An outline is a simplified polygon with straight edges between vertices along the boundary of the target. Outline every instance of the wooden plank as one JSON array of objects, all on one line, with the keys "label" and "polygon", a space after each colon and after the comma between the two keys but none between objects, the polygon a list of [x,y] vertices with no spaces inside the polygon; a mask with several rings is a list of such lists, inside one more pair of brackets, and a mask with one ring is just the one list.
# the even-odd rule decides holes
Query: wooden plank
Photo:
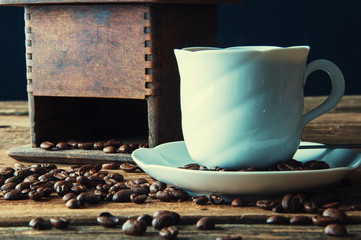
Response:
[{"label": "wooden plank", "polygon": [[238,3],[242,3],[243,0],[0,0],[0,5],[8,5],[21,6],[31,4],[69,4],[86,3],[90,4],[99,3],[159,3],[182,4],[223,4]]}]

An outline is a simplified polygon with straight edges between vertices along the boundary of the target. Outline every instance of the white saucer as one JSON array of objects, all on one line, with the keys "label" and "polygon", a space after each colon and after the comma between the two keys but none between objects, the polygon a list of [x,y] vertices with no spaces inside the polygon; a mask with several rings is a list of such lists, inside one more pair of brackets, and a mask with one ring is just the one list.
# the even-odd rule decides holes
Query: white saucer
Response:
[{"label": "white saucer", "polygon": [[[355,151],[348,149],[299,149],[294,156],[294,159],[303,162],[314,160],[321,160],[326,162],[330,165],[330,169],[316,170],[290,171],[265,171],[245,172],[199,171],[182,169],[178,168],[190,163],[195,163],[191,158],[183,141],[164,143],[154,148],[142,148],[138,149],[132,153],[133,160],[147,173],[154,178],[168,184],[182,189],[193,195],[205,195],[216,194],[224,196],[245,195],[262,195],[275,194],[313,189],[329,185],[340,180],[353,171],[361,164],[361,154]],[[300,145],[316,144],[317,143],[303,142]]]}]

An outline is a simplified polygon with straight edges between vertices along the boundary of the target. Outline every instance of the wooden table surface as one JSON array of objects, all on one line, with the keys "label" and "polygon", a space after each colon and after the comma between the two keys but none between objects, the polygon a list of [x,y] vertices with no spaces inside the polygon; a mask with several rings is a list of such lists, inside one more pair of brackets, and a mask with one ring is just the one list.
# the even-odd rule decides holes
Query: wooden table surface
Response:
[{"label": "wooden table surface", "polygon": [[[158,210],[169,210],[178,212],[182,217],[182,223],[178,226],[179,232],[178,239],[215,239],[220,236],[231,235],[242,236],[243,239],[331,239],[323,233],[323,227],[312,225],[307,226],[273,225],[265,224],[266,219],[276,213],[256,208],[252,202],[248,207],[236,208],[229,205],[210,205],[203,206],[195,205],[191,201],[181,202],[163,202],[148,199],[144,204],[124,203],[104,203],[97,205],[87,206],[81,209],[67,209],[64,203],[56,194],[48,199],[38,202],[30,200],[10,201],[5,200],[0,192],[0,239],[7,239],[15,238],[20,239],[132,239],[135,238],[123,234],[120,227],[109,229],[97,225],[96,218],[101,212],[109,212],[120,217],[124,222],[127,218],[145,214],[152,214]],[[361,144],[361,97],[355,96],[346,96],[336,109],[314,120],[307,125],[302,136],[302,140],[332,144]],[[27,102],[0,102],[0,168],[7,166],[13,167],[17,161],[6,155],[6,150],[13,147],[29,144],[29,122],[27,114]],[[361,170],[357,169],[349,177],[353,184],[349,186],[342,186],[338,184],[321,189],[315,194],[335,194],[345,196],[350,196],[361,203]],[[48,219],[55,216],[63,216],[71,219],[71,225],[65,230],[54,229],[42,231],[33,229],[27,226],[30,219],[38,216]],[[346,225],[350,234],[346,239],[361,239],[361,211],[348,211],[350,203],[347,201],[341,202],[340,208],[345,210],[351,223]],[[216,220],[216,230],[201,231],[196,229],[194,224],[201,216],[210,216]],[[111,170],[121,173],[125,179],[135,179],[141,177],[154,181],[146,174],[141,172],[131,173],[126,173],[120,170]],[[135,239],[159,239],[158,231],[148,226],[146,234]],[[314,97],[305,99],[305,110],[309,109],[321,102],[324,98]],[[70,165],[57,164],[58,168],[70,169]],[[282,214],[288,217],[296,214]],[[310,217],[315,214],[302,214]]]}]

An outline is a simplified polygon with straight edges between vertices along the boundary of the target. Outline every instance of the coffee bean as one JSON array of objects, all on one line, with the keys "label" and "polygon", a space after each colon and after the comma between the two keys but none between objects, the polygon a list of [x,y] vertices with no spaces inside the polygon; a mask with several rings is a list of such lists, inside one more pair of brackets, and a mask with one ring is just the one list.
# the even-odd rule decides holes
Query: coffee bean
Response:
[{"label": "coffee bean", "polygon": [[0,176],[5,177],[3,178],[8,178],[12,176],[13,176],[13,175],[15,171],[13,168],[9,167],[4,167],[6,168],[2,168],[0,171]]},{"label": "coffee bean", "polygon": [[201,218],[197,221],[196,226],[198,230],[211,230],[215,228],[215,224],[214,220],[208,217],[203,217]]},{"label": "coffee bean", "polygon": [[159,232],[160,237],[167,240],[172,240],[176,239],[176,238],[178,234],[178,229],[174,226],[170,226],[168,227],[162,228]]},{"label": "coffee bean", "polygon": [[114,179],[120,182],[121,181],[125,180],[124,179],[123,175],[122,175],[118,173],[108,173],[107,177]]},{"label": "coffee bean", "polygon": [[115,227],[120,223],[120,219],[117,217],[113,215],[108,212],[105,212],[101,213],[97,219],[98,224],[100,224],[102,226],[107,228],[111,228]]},{"label": "coffee bean", "polygon": [[19,184],[16,182],[6,182],[8,183],[4,183],[1,187],[0,189],[4,192],[5,191],[12,190],[10,189],[15,189],[15,187]]},{"label": "coffee bean", "polygon": [[189,197],[187,193],[186,193],[182,190],[177,190],[173,191],[170,191],[171,195],[173,196],[173,200],[178,201],[184,201],[188,200]]},{"label": "coffee bean", "polygon": [[244,207],[248,205],[248,202],[245,200],[241,198],[236,198],[232,200],[231,205],[234,207]]},{"label": "coffee bean", "polygon": [[309,168],[317,170],[322,169],[326,169],[330,168],[328,164],[326,162],[322,161],[312,160],[313,161],[309,161],[304,164],[305,167],[311,167]]},{"label": "coffee bean", "polygon": [[71,199],[75,199],[77,196],[73,193],[72,192],[65,194],[62,198],[62,200],[66,202]]},{"label": "coffee bean", "polygon": [[225,202],[225,200],[220,196],[212,194],[211,196],[210,194],[209,200],[210,200],[212,204],[218,205],[226,203]]},{"label": "coffee bean", "polygon": [[337,202],[332,202],[323,204],[322,207],[323,208],[338,208],[339,206],[339,202],[335,201]]},{"label": "coffee bean", "polygon": [[152,225],[155,229],[159,230],[165,227],[168,227],[172,225],[175,225],[175,221],[173,216],[169,214],[165,214],[155,217],[153,215]]},{"label": "coffee bean", "polygon": [[116,152],[116,148],[113,146],[107,146],[103,148],[103,152],[106,153],[115,153]]},{"label": "coffee bean", "polygon": [[194,203],[198,205],[206,205],[209,201],[208,197],[204,195],[195,197],[192,198]]},{"label": "coffee bean", "polygon": [[130,196],[132,193],[133,192],[129,189],[124,189],[117,191],[113,196],[112,201],[115,202],[129,202],[130,200]]},{"label": "coffee bean", "polygon": [[81,149],[85,150],[89,150],[93,148],[93,143],[89,142],[79,142],[77,145],[78,148]]},{"label": "coffee bean", "polygon": [[147,226],[146,222],[145,222],[141,220],[132,219],[128,219],[122,226],[122,231],[127,235],[139,236],[144,234],[146,232]]},{"label": "coffee bean", "polygon": [[172,225],[176,225],[180,223],[181,219],[181,217],[177,212],[165,210],[161,210],[154,212],[153,217],[154,218],[155,218],[162,215],[169,215],[173,218],[173,222],[168,226]]},{"label": "coffee bean", "polygon": [[277,201],[271,200],[259,200],[256,202],[256,206],[263,209],[267,210],[271,210],[274,207],[278,205]]},{"label": "coffee bean", "polygon": [[74,198],[75,199],[71,199],[66,202],[66,207],[70,208],[71,209],[76,209],[81,208],[81,205],[78,200]]},{"label": "coffee bean", "polygon": [[97,150],[104,150],[102,149],[106,146],[104,146],[104,142],[96,142],[93,144],[93,148]]},{"label": "coffee bean", "polygon": [[41,217],[38,217],[31,219],[29,223],[29,226],[35,229],[39,230],[43,230],[50,229],[51,227],[50,223],[42,218]]},{"label": "coffee bean", "polygon": [[298,212],[300,211],[302,206],[299,198],[291,194],[286,194],[282,199],[282,203],[281,201],[282,206],[285,211],[285,212],[289,212],[293,213]]},{"label": "coffee bean", "polygon": [[158,200],[165,202],[169,202],[173,200],[173,195],[169,192],[166,190],[162,191],[158,191],[156,195]]},{"label": "coffee bean", "polygon": [[148,195],[149,191],[148,189],[141,187],[133,187],[135,188],[131,188],[132,192],[139,195]]},{"label": "coffee bean", "polygon": [[29,182],[22,182],[18,184],[17,184],[15,188],[17,190],[21,191],[25,189],[30,189],[31,183]]},{"label": "coffee bean", "polygon": [[60,185],[59,185],[54,189],[57,194],[62,197],[63,196],[71,191],[70,190],[70,189],[68,185],[66,184],[62,184]]},{"label": "coffee bean", "polygon": [[319,226],[325,226],[329,224],[337,223],[337,220],[331,217],[320,216],[316,215],[317,216],[313,216],[312,219],[313,224]]},{"label": "coffee bean", "polygon": [[127,145],[129,144],[124,144],[120,146],[117,151],[120,153],[128,153],[130,150],[129,146]]},{"label": "coffee bean", "polygon": [[308,218],[310,217],[299,215],[301,216],[294,216],[290,218],[290,224],[293,225],[308,225],[312,224],[312,222],[311,218]]},{"label": "coffee bean", "polygon": [[100,196],[93,193],[89,193],[86,199],[86,203],[89,204],[96,204],[100,203],[101,199],[101,197]]},{"label": "coffee bean", "polygon": [[327,208],[322,212],[322,216],[326,217],[330,217],[335,219],[337,223],[342,223],[346,221],[347,217],[344,211],[341,210],[336,208]]},{"label": "coffee bean", "polygon": [[104,143],[105,148],[106,146],[110,146],[119,147],[121,145],[121,141],[117,139],[111,139],[107,141]]},{"label": "coffee bean", "polygon": [[146,222],[148,224],[146,225],[151,225],[152,223],[153,217],[147,214],[142,214],[144,215],[140,215],[137,219],[138,220],[142,220]]},{"label": "coffee bean", "polygon": [[130,163],[122,163],[124,164],[120,164],[119,167],[122,170],[126,172],[135,172],[137,168],[137,165]]},{"label": "coffee bean", "polygon": [[152,183],[149,187],[149,191],[152,193],[158,193],[156,192],[161,191],[165,189],[166,189],[167,185],[167,184],[164,183],[159,181],[156,181]]},{"label": "coffee bean", "polygon": [[31,200],[36,201],[40,201],[42,198],[44,194],[42,193],[44,192],[40,192],[30,191],[28,194],[28,196]]},{"label": "coffee bean", "polygon": [[102,169],[109,170],[118,169],[119,166],[118,163],[112,162],[114,163],[108,163],[102,164]]},{"label": "coffee bean", "polygon": [[74,140],[71,140],[67,141],[67,143],[70,147],[74,148],[78,148],[78,142]]},{"label": "coffee bean", "polygon": [[132,143],[128,145],[129,147],[129,151],[130,153],[137,149],[138,147],[139,149],[139,144],[135,143]]},{"label": "coffee bean", "polygon": [[330,224],[325,227],[324,232],[325,234],[333,236],[347,236],[348,234],[347,228],[345,226],[338,224]]},{"label": "coffee bean", "polygon": [[51,217],[50,220],[50,224],[55,228],[59,229],[63,229],[67,228],[70,223],[70,219],[68,219],[61,217]]},{"label": "coffee bean", "polygon": [[65,142],[60,142],[56,144],[56,148],[59,150],[65,150],[70,149],[70,146]]},{"label": "coffee bean", "polygon": [[317,213],[318,211],[318,205],[316,203],[312,202],[305,202],[303,207],[304,207],[305,212],[310,213]]},{"label": "coffee bean", "polygon": [[269,224],[275,224],[279,225],[288,224],[289,222],[289,220],[285,217],[281,215],[274,215],[267,218],[266,223]]},{"label": "coffee bean", "polygon": [[23,194],[19,190],[11,189],[13,190],[9,190],[4,196],[4,199],[7,200],[20,200],[24,198]]},{"label": "coffee bean", "polygon": [[135,203],[140,204],[145,202],[148,196],[144,194],[131,194],[130,196],[130,200]]},{"label": "coffee bean", "polygon": [[272,211],[277,213],[281,213],[285,212],[284,207],[283,209],[282,205],[278,204],[276,205],[272,208]]},{"label": "coffee bean", "polygon": [[54,145],[52,142],[46,141],[47,142],[43,142],[40,144],[40,148],[45,149],[43,150],[48,150],[48,151],[53,149]]}]

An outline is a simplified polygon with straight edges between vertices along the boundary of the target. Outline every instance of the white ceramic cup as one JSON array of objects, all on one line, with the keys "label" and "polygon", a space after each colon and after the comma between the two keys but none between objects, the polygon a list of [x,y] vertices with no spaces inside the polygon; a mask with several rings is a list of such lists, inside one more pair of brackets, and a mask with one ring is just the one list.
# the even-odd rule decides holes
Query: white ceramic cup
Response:
[{"label": "white ceramic cup", "polygon": [[[267,167],[279,161],[284,161],[290,159],[298,149],[303,128],[311,120],[327,112],[340,101],[344,93],[344,78],[338,67],[330,61],[324,60],[316,60],[306,65],[309,50],[308,46],[283,47],[261,46],[246,46],[226,48],[193,47],[174,50],[178,65],[181,81],[181,99],[182,129],[185,143],[190,155],[194,161],[203,166],[210,167],[216,166],[237,169],[251,167]],[[330,77],[332,84],[332,90],[327,100],[315,109],[303,115],[303,88],[308,75],[317,70],[325,71]]]}]

